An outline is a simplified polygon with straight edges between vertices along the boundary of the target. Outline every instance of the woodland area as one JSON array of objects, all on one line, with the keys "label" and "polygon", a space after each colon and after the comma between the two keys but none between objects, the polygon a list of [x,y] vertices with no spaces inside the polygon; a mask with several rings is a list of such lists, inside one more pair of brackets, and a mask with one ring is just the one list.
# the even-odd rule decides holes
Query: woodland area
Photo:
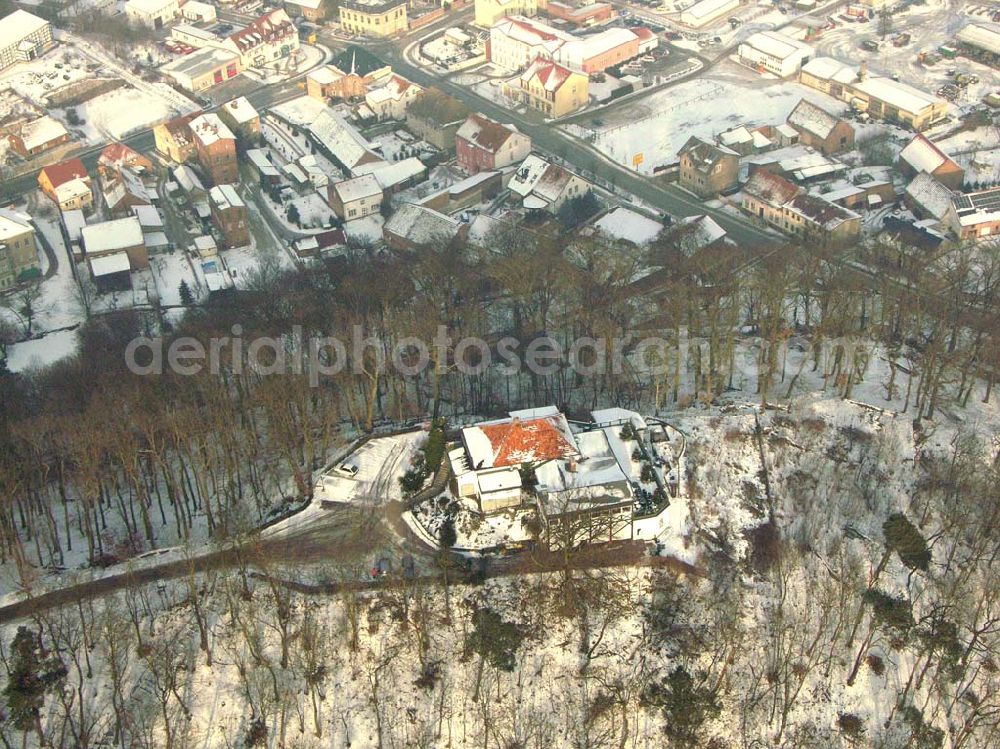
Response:
[{"label": "woodland area", "polygon": [[[594,240],[564,241],[520,228],[498,229],[487,252],[461,243],[428,247],[412,256],[355,254],[328,265],[284,275],[264,266],[251,289],[192,310],[172,329],[153,314],[126,312],[94,317],[81,329],[79,354],[40,372],[0,374],[0,562],[14,591],[27,592],[49,569],[107,565],[168,544],[201,544],[234,538],[311,495],[313,473],[340,443],[383,424],[555,403],[571,414],[611,405],[713,420],[727,401],[758,403],[771,442],[755,449],[751,429],[719,427],[718,438],[690,456],[702,576],[642,568],[554,574],[450,588],[418,581],[380,591],[316,595],[282,586],[294,569],[217,571],[44,612],[4,629],[5,709],[0,731],[5,746],[327,746],[638,747],[662,745],[664,731],[676,747],[831,746],[990,747],[1000,740],[996,677],[1000,485],[992,437],[952,417],[990,408],[998,359],[996,303],[1000,264],[996,246],[960,247],[934,259],[883,246],[834,251],[793,245],[685,256],[676,230],[646,252]],[[391,352],[409,335],[430,342],[442,325],[452,340],[551,337],[559,341],[657,336],[676,344],[657,360],[629,358],[626,370],[580,374],[563,361],[549,374],[462,373],[450,352],[419,374],[402,374],[367,347],[353,365],[313,387],[302,373],[263,374],[227,359],[218,374],[143,376],[129,374],[121,352],[136,335],[228,337],[238,324],[244,339],[270,335],[294,346],[293,325],[305,336],[345,335],[355,325]],[[741,528],[709,510],[721,493],[712,476],[737,448],[762,457],[770,471],[767,500]],[[800,402],[809,393],[847,404],[863,390],[884,414],[866,427],[829,425]],[[357,579],[360,560],[330,568],[330,580]]]}]

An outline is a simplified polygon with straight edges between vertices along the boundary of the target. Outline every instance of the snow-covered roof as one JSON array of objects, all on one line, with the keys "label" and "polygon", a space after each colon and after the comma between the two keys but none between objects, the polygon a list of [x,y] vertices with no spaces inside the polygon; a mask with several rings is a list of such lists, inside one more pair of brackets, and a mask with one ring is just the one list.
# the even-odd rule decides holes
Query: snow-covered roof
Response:
[{"label": "snow-covered roof", "polygon": [[370,90],[365,96],[365,100],[371,104],[376,104],[388,101],[398,101],[406,95],[413,96],[424,89],[398,75],[393,74],[386,79],[384,84]]},{"label": "snow-covered roof", "polygon": [[992,25],[974,24],[969,24],[958,33],[955,38],[960,42],[974,46],[1000,56],[1000,28]]},{"label": "snow-covered roof", "polygon": [[153,205],[137,205],[132,208],[133,213],[144,228],[158,228],[163,226],[163,220],[158,210]]},{"label": "snow-covered roof", "polygon": [[136,12],[140,14],[153,16],[157,15],[170,6],[176,4],[176,0],[129,0],[125,4],[125,10]]},{"label": "snow-covered roof", "polygon": [[358,166],[353,172],[358,175],[373,174],[384,191],[395,186],[426,173],[426,166],[416,157],[409,157],[395,162],[372,162]]},{"label": "snow-covered roof", "polygon": [[87,225],[85,214],[79,209],[66,210],[61,212],[62,222],[71,241],[78,242],[81,238],[82,229]]},{"label": "snow-covered roof", "polygon": [[925,172],[932,174],[941,167],[949,163],[954,163],[940,148],[921,134],[917,134],[902,150],[899,155],[900,160],[906,163],[916,172]]},{"label": "snow-covered roof", "polygon": [[972,226],[988,222],[1000,221],[1000,187],[972,193],[968,193],[953,197],[952,203],[960,225],[965,226]]},{"label": "snow-covered roof", "polygon": [[96,257],[87,258],[93,277],[100,277],[115,273],[130,271],[130,261],[127,253],[123,251],[119,251]]},{"label": "snow-covered roof", "polygon": [[241,96],[224,104],[222,108],[228,116],[232,117],[235,122],[240,125],[245,124],[259,117],[259,113],[256,110],[245,97]]},{"label": "snow-covered roof", "polygon": [[748,37],[743,43],[750,46],[764,54],[782,61],[797,56],[811,55],[815,52],[811,46],[780,32],[774,31],[762,31]]},{"label": "snow-covered roof", "polygon": [[258,171],[263,175],[268,176],[278,176],[279,172],[277,167],[268,159],[266,153],[261,149],[250,149],[246,151],[246,156]]},{"label": "snow-covered roof", "polygon": [[181,164],[173,169],[174,178],[185,192],[199,191],[203,192],[205,188],[196,173],[186,164]]},{"label": "snow-covered roof", "polygon": [[384,224],[384,232],[403,238],[416,245],[424,245],[439,241],[448,241],[456,235],[461,226],[460,222],[435,210],[417,204],[403,203]]},{"label": "snow-covered roof", "polygon": [[922,171],[908,184],[905,190],[905,195],[926,213],[939,220],[943,218],[952,204],[953,192],[933,178],[929,173]]},{"label": "snow-covered roof", "polygon": [[682,243],[686,251],[693,253],[726,237],[726,231],[710,216],[702,214],[683,218],[679,223],[687,229],[682,238]]},{"label": "snow-covered roof", "polygon": [[638,246],[646,245],[655,240],[663,229],[663,225],[656,221],[623,206],[617,206],[609,211],[597,221],[594,225],[601,233],[611,238],[628,241]]},{"label": "snow-covered roof", "polygon": [[456,133],[456,137],[493,153],[497,152],[511,136],[517,132],[513,126],[501,124],[481,114],[470,114]]},{"label": "snow-covered roof", "polygon": [[646,420],[638,413],[631,410],[618,407],[610,407],[608,408],[593,410],[591,413],[591,418],[595,424],[610,424],[620,422],[630,422],[636,429],[645,429],[647,426]]},{"label": "snow-covered roof", "polygon": [[56,186],[54,191],[58,202],[63,203],[92,194],[88,178],[77,177]]},{"label": "snow-covered roof", "polygon": [[578,454],[576,443],[564,415],[560,414],[528,419],[516,416],[468,427],[462,430],[462,437],[469,459],[469,464],[473,470],[498,467],[511,467],[526,463],[534,463],[568,457]]},{"label": "snow-covered roof", "polygon": [[557,92],[570,78],[574,72],[568,68],[558,64],[554,61],[539,57],[518,76],[519,80],[528,82],[537,77],[544,90],[548,92]]},{"label": "snow-covered roof", "polygon": [[631,497],[628,480],[610,444],[606,430],[597,429],[576,434],[575,439],[580,458],[558,459],[550,460],[536,467],[535,474],[538,483],[536,489],[544,503],[548,504],[560,497],[567,500],[565,507],[551,506],[547,508],[550,512],[554,509],[566,511],[574,504],[590,504],[601,501],[621,501]]},{"label": "snow-covered roof", "polygon": [[771,205],[780,206],[788,202],[800,192],[798,187],[784,178],[765,169],[757,169],[743,187],[743,192],[759,199]]},{"label": "snow-covered roof", "polygon": [[717,13],[724,12],[723,8],[733,7],[739,4],[736,0],[702,0],[684,10],[684,14],[687,14],[696,19],[711,17]]},{"label": "snow-covered roof", "polygon": [[834,58],[828,57],[817,57],[807,62],[802,68],[802,72],[823,80],[835,80],[842,83],[848,83],[857,79],[856,70]]},{"label": "snow-covered roof", "polygon": [[799,130],[804,131],[822,139],[827,138],[840,121],[838,117],[828,112],[817,105],[805,99],[801,99],[787,118],[787,123]]},{"label": "snow-covered roof", "polygon": [[155,232],[148,232],[144,234],[144,241],[147,248],[161,248],[169,246],[169,240],[166,234],[160,230]]},{"label": "snow-covered roof", "polygon": [[217,252],[217,245],[213,236],[207,235],[203,235],[194,238],[193,243],[194,247],[200,254],[205,255],[211,254]]},{"label": "snow-covered roof", "polygon": [[868,95],[906,112],[917,114],[929,107],[946,103],[944,99],[927,93],[907,84],[883,77],[873,76],[853,84],[856,89]]},{"label": "snow-covered roof", "polygon": [[721,144],[728,147],[753,141],[753,136],[749,128],[744,125],[740,125],[729,130],[723,132],[718,135],[718,139]]},{"label": "snow-covered roof", "polygon": [[143,245],[143,237],[142,228],[138,218],[131,216],[125,218],[103,222],[86,226],[82,229],[81,234],[85,250],[88,255],[96,255]]},{"label": "snow-covered roof", "polygon": [[209,192],[209,196],[212,201],[219,209],[237,208],[246,207],[244,202],[233,185],[229,184],[213,186]]},{"label": "snow-covered roof", "polygon": [[26,37],[40,30],[49,24],[49,22],[22,9],[17,9],[0,20],[0,50],[17,44]]},{"label": "snow-covered roof", "polygon": [[276,9],[262,15],[249,22],[246,26],[233,32],[228,38],[242,52],[246,52],[264,44],[279,41],[297,35],[297,28],[292,22],[286,11],[282,9]]},{"label": "snow-covered roof", "polygon": [[190,121],[190,127],[195,138],[206,147],[211,145],[220,140],[235,140],[233,133],[215,113],[206,113]]},{"label": "snow-covered roof", "polygon": [[333,188],[344,205],[363,199],[382,195],[382,188],[374,174],[365,174],[360,176],[345,180],[334,184]]},{"label": "snow-covered roof", "polygon": [[859,214],[817,196],[801,193],[793,198],[785,207],[789,210],[798,214],[809,221],[822,227],[827,230],[832,230],[846,221],[860,218]]},{"label": "snow-covered roof", "polygon": [[548,52],[552,53],[564,44],[576,40],[573,35],[537,20],[519,15],[511,15],[499,20],[491,29],[491,35],[500,34],[527,45],[544,47]]},{"label": "snow-covered roof", "polygon": [[574,38],[560,47],[557,54],[560,60],[571,65],[583,65],[585,62],[626,44],[636,41],[638,37],[631,30],[621,27],[611,27],[597,33]]},{"label": "snow-covered roof", "polygon": [[557,202],[566,188],[576,176],[560,166],[550,163],[536,154],[530,154],[518,167],[508,183],[508,189],[521,196],[525,207],[539,209],[545,208],[548,204]]},{"label": "snow-covered roof", "polygon": [[44,116],[25,124],[21,128],[19,134],[26,150],[30,150],[44,145],[68,135],[68,132],[61,122],[49,116]]},{"label": "snow-covered roof", "polygon": [[18,212],[0,209],[0,242],[8,240],[12,237],[19,236],[27,231],[33,231],[30,217],[26,214]]}]

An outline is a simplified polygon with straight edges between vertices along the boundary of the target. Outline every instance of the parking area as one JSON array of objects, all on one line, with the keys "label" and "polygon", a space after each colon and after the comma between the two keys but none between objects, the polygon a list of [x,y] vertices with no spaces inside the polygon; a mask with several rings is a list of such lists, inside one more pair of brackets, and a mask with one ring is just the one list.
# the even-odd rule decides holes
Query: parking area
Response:
[{"label": "parking area", "polygon": [[427,432],[420,430],[394,436],[377,438],[370,440],[332,467],[317,480],[316,496],[323,503],[340,503],[366,502],[374,504],[382,504],[388,501],[401,499],[402,495],[399,484],[399,479],[409,467],[416,452],[426,440]]}]

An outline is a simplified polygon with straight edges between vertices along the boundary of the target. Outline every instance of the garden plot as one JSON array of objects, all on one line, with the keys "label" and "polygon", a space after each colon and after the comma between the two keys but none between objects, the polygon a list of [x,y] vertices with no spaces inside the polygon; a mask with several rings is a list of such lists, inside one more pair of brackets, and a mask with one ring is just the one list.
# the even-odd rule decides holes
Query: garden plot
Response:
[{"label": "garden plot", "polygon": [[677,152],[691,135],[711,139],[718,133],[740,124],[757,125],[782,123],[800,99],[805,98],[833,112],[843,112],[845,105],[820,92],[793,82],[767,80],[722,74],[685,82],[594,118],[587,128],[569,124],[562,129],[593,143],[596,148],[617,162],[632,167],[637,156],[641,155],[640,173],[652,174],[654,167],[677,160]]},{"label": "garden plot", "polygon": [[394,436],[373,439],[363,445],[319,478],[316,488],[316,496],[320,501],[341,502],[372,501],[378,503],[403,499],[399,479],[409,468],[418,450],[427,439],[427,433],[421,430]]}]

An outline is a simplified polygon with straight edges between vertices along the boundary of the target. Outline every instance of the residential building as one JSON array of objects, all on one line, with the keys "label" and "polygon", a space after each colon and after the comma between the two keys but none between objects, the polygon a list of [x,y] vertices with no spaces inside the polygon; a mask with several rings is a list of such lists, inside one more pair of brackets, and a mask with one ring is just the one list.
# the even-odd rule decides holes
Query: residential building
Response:
[{"label": "residential building", "polygon": [[710,216],[702,214],[682,218],[678,223],[677,234],[677,244],[682,254],[689,257],[718,248],[731,248],[735,245],[727,236],[727,232]]},{"label": "residential building", "polygon": [[118,169],[129,168],[141,173],[152,172],[153,164],[151,160],[128,146],[120,142],[110,144],[102,150],[98,160],[98,169]]},{"label": "residential building", "polygon": [[692,135],[679,152],[679,184],[700,197],[713,197],[738,185],[739,169],[739,155],[734,151],[724,146],[719,146]]},{"label": "residential building", "polygon": [[8,135],[8,141],[11,148],[23,158],[32,158],[53,149],[70,141],[70,134],[58,120],[46,115],[22,124],[13,132]]},{"label": "residential building", "polygon": [[42,55],[53,44],[51,26],[49,22],[22,9],[18,9],[0,19],[0,70],[22,61],[30,61]]},{"label": "residential building", "polygon": [[339,15],[342,28],[351,33],[383,38],[396,36],[404,33],[408,30],[407,0],[342,0],[339,4]]},{"label": "residential building", "polygon": [[699,29],[708,25],[725,15],[737,9],[740,5],[740,0],[700,0],[682,11],[679,18],[681,23],[692,28]]},{"label": "residential building", "polygon": [[222,105],[219,109],[219,117],[238,135],[249,141],[254,142],[259,141],[261,134],[261,122],[260,115],[245,97],[240,97]]},{"label": "residential building", "polygon": [[801,184],[811,183],[836,177],[846,173],[848,166],[833,157],[827,156],[806,145],[800,143],[793,146],[769,150],[763,153],[751,155],[742,159],[748,175],[753,175],[758,169],[764,169]]},{"label": "residential building", "polygon": [[87,225],[81,231],[81,242],[86,259],[90,261],[98,258],[114,256],[120,261],[123,256],[128,259],[128,268],[133,271],[149,268],[148,254],[139,220],[134,215],[129,217]]},{"label": "residential building", "polygon": [[458,165],[471,174],[484,170],[494,170],[508,166],[523,160],[529,153],[531,146],[530,138],[516,130],[513,125],[503,125],[480,114],[471,114],[456,132],[456,154]]},{"label": "residential building", "polygon": [[830,113],[806,99],[802,99],[791,112],[786,123],[799,133],[799,142],[815,149],[826,155],[829,155],[852,149],[855,141],[855,134],[853,126],[845,120]]},{"label": "residential building", "polygon": [[91,178],[82,162],[77,157],[54,165],[43,167],[38,176],[38,183],[41,190],[56,203],[60,210],[81,209],[87,208],[93,205],[93,198]]},{"label": "residential building", "polygon": [[230,50],[214,47],[204,47],[174,60],[160,67],[160,72],[178,86],[188,91],[199,92],[234,78],[242,72],[243,68],[239,54]]},{"label": "residential building", "polygon": [[127,0],[124,5],[125,16],[131,23],[153,29],[161,29],[181,15],[179,0]]},{"label": "residential building", "polygon": [[8,289],[25,279],[39,274],[39,263],[34,228],[28,215],[21,213],[0,209],[0,290]]},{"label": "residential building", "polygon": [[445,152],[450,152],[455,150],[457,132],[471,112],[464,103],[436,88],[429,88],[414,97],[407,108],[406,115],[407,128],[417,136]]},{"label": "residential building", "polygon": [[952,190],[960,190],[964,184],[965,170],[954,161],[935,144],[919,133],[902,149],[899,155],[897,166],[903,175],[912,179],[922,172],[929,174],[939,183]]},{"label": "residential building", "polygon": [[[745,125],[740,125],[717,135],[716,139],[719,144],[736,152],[741,156],[761,153],[773,149],[778,145],[773,137],[774,133],[767,134],[775,128],[760,128],[752,129]],[[792,129],[791,137],[794,142],[798,142],[798,133]]]},{"label": "residential building", "polygon": [[307,133],[315,147],[341,169],[352,174],[360,165],[384,161],[373,149],[371,145],[352,124],[348,123],[342,115],[314,98],[306,95],[270,108],[269,114]]},{"label": "residential building", "polygon": [[197,153],[190,125],[195,115],[184,115],[156,125],[153,130],[155,147],[157,151],[175,163],[182,164],[195,157]]},{"label": "residential building", "polygon": [[155,188],[148,188],[139,173],[128,167],[117,168],[105,168],[99,167],[100,192],[108,211],[112,217],[119,217],[130,214],[133,208],[140,206],[151,206],[155,195]]},{"label": "residential building", "polygon": [[1000,186],[989,189],[960,195],[953,198],[945,219],[954,234],[961,240],[975,240],[1000,235]]},{"label": "residential building", "polygon": [[428,195],[421,200],[420,204],[444,213],[450,214],[472,206],[486,202],[496,197],[504,188],[501,171],[481,171],[458,182],[441,189]]},{"label": "residential building", "polygon": [[250,244],[248,215],[246,206],[233,184],[223,184],[210,188],[209,197],[212,218],[214,223],[222,234],[225,248],[232,248],[245,246]]},{"label": "residential building", "polygon": [[205,169],[214,185],[238,183],[238,167],[235,136],[216,114],[208,113],[191,120],[190,127],[199,163]]},{"label": "residential building", "polygon": [[328,185],[328,201],[335,214],[344,221],[348,221],[379,213],[383,197],[383,192],[376,177],[370,173]]},{"label": "residential building", "polygon": [[279,184],[281,180],[279,169],[268,157],[269,153],[259,149],[250,149],[246,151],[247,159],[255,169],[262,185],[269,186],[273,186]]},{"label": "residential building", "polygon": [[285,7],[289,9],[295,14],[304,18],[309,21],[322,23],[327,18],[328,8],[326,0],[285,0]]},{"label": "residential building", "polygon": [[399,251],[416,251],[422,247],[447,244],[458,235],[463,226],[461,222],[426,206],[409,203],[400,204],[383,226],[383,237],[390,248]]},{"label": "residential building", "polygon": [[610,209],[591,225],[596,233],[605,238],[618,242],[624,242],[639,247],[647,246],[657,239],[663,230],[663,224],[624,206],[619,205]]},{"label": "residential building", "polygon": [[394,194],[422,182],[427,177],[427,167],[416,157],[407,157],[407,158],[392,162],[382,161],[363,164],[357,167],[354,171],[355,175],[360,176],[366,174],[374,175],[383,191],[387,195]]},{"label": "residential building", "polygon": [[640,35],[639,30],[619,27],[609,27],[600,32],[575,37],[558,48],[555,54],[555,59],[564,65],[581,70],[586,73],[596,73],[625,62],[656,46],[657,38],[654,34]]},{"label": "residential building", "polygon": [[802,189],[780,176],[764,170],[759,170],[752,175],[743,188],[742,209],[748,213],[765,221],[784,233],[805,242],[813,242],[822,246],[845,244],[855,240],[860,234],[861,218],[858,214],[826,200],[819,196],[807,194]]},{"label": "residential building", "polygon": [[397,75],[391,75],[380,85],[369,90],[365,96],[365,102],[375,115],[378,120],[401,120],[405,119],[406,110],[410,103],[423,91],[421,87]]},{"label": "residential building", "polygon": [[955,193],[926,172],[922,171],[915,176],[907,186],[903,195],[903,203],[917,218],[923,220],[932,219],[937,222],[943,222],[950,210]]},{"label": "residential building", "polygon": [[522,73],[504,84],[504,94],[517,102],[528,106],[554,118],[561,117],[585,106],[589,100],[589,76],[570,69],[544,58],[538,58]]},{"label": "residential building", "polygon": [[225,41],[225,45],[240,55],[243,68],[262,67],[273,65],[297,52],[300,45],[298,29],[284,10],[278,8],[256,18],[244,27],[232,33]]},{"label": "residential building", "polygon": [[588,73],[598,72],[631,59],[656,46],[657,38],[645,30],[611,27],[597,33],[577,36],[538,20],[520,16],[512,16],[500,20],[491,28],[487,55],[490,61],[499,66],[511,70],[521,70],[539,58],[551,59],[563,65]]},{"label": "residential building", "polygon": [[567,200],[581,197],[591,189],[591,185],[584,179],[560,166],[550,163],[536,154],[530,154],[515,170],[508,183],[508,188],[514,194],[520,197],[523,207],[529,210],[542,210],[556,215]]},{"label": "residential building", "polygon": [[774,31],[763,31],[752,35],[739,45],[737,51],[740,62],[761,72],[767,72],[782,78],[786,78],[797,75],[802,65],[812,58],[816,51],[811,46],[780,32]]},{"label": "residential building", "polygon": [[918,131],[923,130],[944,117],[948,109],[948,102],[940,97],[928,94],[911,86],[885,77],[869,75],[864,62],[856,69],[832,58],[818,57],[803,65],[799,75],[800,82],[852,105],[856,110],[866,112],[873,117],[895,122]]},{"label": "residential building", "polygon": [[475,24],[483,28],[490,28],[498,21],[507,16],[517,15],[524,16],[533,16],[537,13],[538,4],[537,0],[475,0]]}]

